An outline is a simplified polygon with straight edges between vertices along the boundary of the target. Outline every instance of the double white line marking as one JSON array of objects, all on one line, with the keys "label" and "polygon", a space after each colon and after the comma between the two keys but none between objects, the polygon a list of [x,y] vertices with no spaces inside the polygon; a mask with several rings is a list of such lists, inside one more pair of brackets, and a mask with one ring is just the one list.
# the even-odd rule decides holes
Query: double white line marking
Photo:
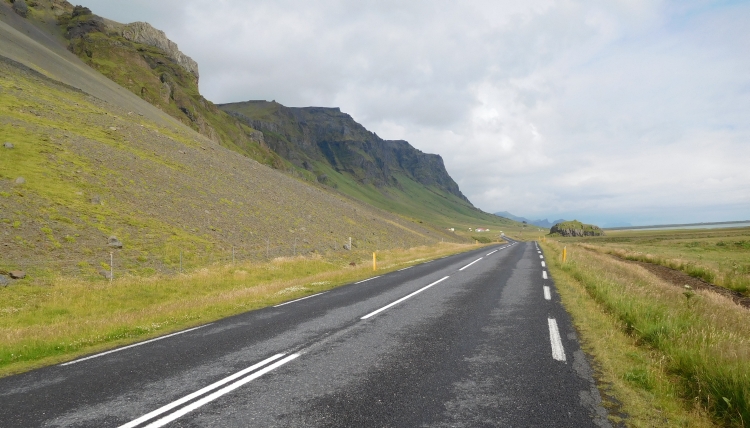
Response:
[{"label": "double white line marking", "polygon": [[[297,358],[301,355],[296,353],[279,360],[286,354],[277,354],[271,357],[245,369],[186,396],[151,412],[119,427],[120,428],[133,428],[168,412],[173,409],[189,402],[205,394],[210,394],[180,409],[145,426],[144,428],[156,428],[161,427],[196,409],[283,365]],[[241,378],[250,372],[255,372],[248,376]],[[220,389],[216,389],[228,383],[230,384]],[[242,378],[234,383],[229,382]],[[264,366],[261,370],[254,371]],[[266,365],[274,361],[274,364]]]}]

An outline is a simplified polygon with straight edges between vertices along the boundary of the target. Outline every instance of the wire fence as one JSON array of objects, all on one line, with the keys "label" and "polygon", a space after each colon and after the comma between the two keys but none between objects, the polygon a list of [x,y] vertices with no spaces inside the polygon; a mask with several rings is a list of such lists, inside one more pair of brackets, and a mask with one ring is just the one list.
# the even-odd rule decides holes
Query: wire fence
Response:
[{"label": "wire fence", "polygon": [[139,242],[138,248],[151,248],[150,252],[132,248],[101,248],[94,252],[55,257],[27,256],[9,260],[0,255],[0,274],[16,270],[21,270],[36,276],[62,275],[61,276],[111,280],[124,275],[178,274],[217,264],[239,264],[251,261],[256,262],[270,261],[276,258],[318,255],[340,259],[348,257],[358,258],[373,251],[397,248],[409,248],[424,245],[433,245],[443,241],[426,239],[417,241],[413,240],[382,243],[377,240],[353,240],[349,239],[312,244],[305,241],[296,239],[284,244],[273,243],[270,239],[255,245],[233,245],[213,246],[208,249],[200,249],[189,243],[184,245],[154,241],[149,243]]}]

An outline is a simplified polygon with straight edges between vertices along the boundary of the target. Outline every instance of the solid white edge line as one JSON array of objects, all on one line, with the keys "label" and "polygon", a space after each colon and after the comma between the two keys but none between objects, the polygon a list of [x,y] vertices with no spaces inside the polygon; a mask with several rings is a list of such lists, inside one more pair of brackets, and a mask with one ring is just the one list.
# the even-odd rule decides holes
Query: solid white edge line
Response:
[{"label": "solid white edge line", "polygon": [[141,342],[122,347],[86,357],[60,364],[60,366],[66,366],[91,359],[99,357],[124,350],[143,345],[153,342],[168,338],[174,336],[192,331],[214,324],[210,323],[204,325],[162,336]]},{"label": "solid white edge line", "polygon": [[543,279],[548,279],[547,273],[546,271],[542,271],[544,272],[542,273]]},{"label": "solid white edge line", "polygon": [[480,257],[480,258],[470,263],[459,269],[459,271],[463,271],[465,269],[469,267],[475,263],[483,259],[483,257]]},{"label": "solid white edge line", "polygon": [[146,426],[145,428],[159,428],[212,401],[232,391],[269,372],[297,358],[301,354],[293,354],[273,364],[219,390],[187,406],[186,406],[175,412]]},{"label": "solid white edge line", "polygon": [[497,249],[485,255],[488,256],[495,253],[496,252],[500,250],[498,249]]},{"label": "solid white edge line", "polygon": [[273,306],[274,307],[278,307],[297,302],[303,300],[321,295],[328,292],[329,291],[325,291],[318,293],[308,296],[300,298],[290,301],[286,302]]},{"label": "solid white edge line", "polygon": [[546,267],[546,265],[544,261],[541,261],[541,265],[542,267]]},{"label": "solid white edge line", "polygon": [[427,289],[449,278],[449,276],[446,276],[441,279],[434,282],[420,289],[389,304],[366,315],[360,318],[363,320],[371,317],[399,303]]},{"label": "solid white edge line", "polygon": [[286,354],[277,354],[230,376],[220,380],[212,384],[175,401],[146,414],[126,424],[122,425],[117,428],[132,428],[144,422],[168,411],[193,399],[217,388],[238,378],[267,364],[284,356]]},{"label": "solid white edge line", "polygon": [[558,328],[556,320],[552,318],[548,318],[548,324],[549,328],[553,359],[560,361],[566,361],[564,350]]},{"label": "solid white edge line", "polygon": [[544,296],[545,300],[551,300],[551,294],[550,287],[547,286],[543,286]]},{"label": "solid white edge line", "polygon": [[372,277],[367,279],[356,282],[353,284],[358,284],[372,280],[380,277],[380,275],[378,276]]},{"label": "solid white edge line", "polygon": [[410,267],[403,268],[398,270],[399,271],[403,271],[411,268],[414,266],[408,266]]}]

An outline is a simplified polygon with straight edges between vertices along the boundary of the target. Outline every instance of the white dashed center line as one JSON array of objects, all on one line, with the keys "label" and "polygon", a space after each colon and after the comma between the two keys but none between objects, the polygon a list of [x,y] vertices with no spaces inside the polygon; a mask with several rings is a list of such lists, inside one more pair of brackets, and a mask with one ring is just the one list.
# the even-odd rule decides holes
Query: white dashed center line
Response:
[{"label": "white dashed center line", "polygon": [[547,273],[546,271],[542,271],[544,272],[542,273],[543,279],[548,279]]},{"label": "white dashed center line", "polygon": [[543,288],[545,301],[546,300],[551,300],[551,292],[549,287],[548,286],[544,286]]},{"label": "white dashed center line", "polygon": [[360,318],[363,320],[371,317],[409,298],[445,280],[449,278],[449,276],[446,276],[441,279],[434,282],[414,292],[391,303],[385,306]]},{"label": "white dashed center line", "polygon": [[459,271],[463,271],[465,269],[469,267],[475,263],[483,259],[483,257],[480,257],[480,258],[474,261],[459,269]]},{"label": "white dashed center line", "polygon": [[541,264],[542,267],[546,267],[546,265],[544,261],[542,261]]}]

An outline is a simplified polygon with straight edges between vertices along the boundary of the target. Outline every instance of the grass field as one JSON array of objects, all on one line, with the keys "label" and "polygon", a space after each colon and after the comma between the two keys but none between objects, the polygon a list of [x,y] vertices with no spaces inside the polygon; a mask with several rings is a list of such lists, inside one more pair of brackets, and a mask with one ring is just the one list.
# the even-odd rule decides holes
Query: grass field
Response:
[{"label": "grass field", "polygon": [[[347,253],[346,258],[300,257],[281,258],[265,263],[246,263],[214,265],[176,276],[124,277],[109,283],[100,281],[92,282],[63,277],[54,278],[45,286],[22,284],[0,288],[0,377],[72,359],[80,355],[104,350],[205,323],[239,313],[272,305],[332,288],[374,275],[371,253],[361,252]],[[444,244],[378,252],[378,275],[442,256],[478,248],[474,245]]]},{"label": "grass field", "polygon": [[[706,281],[750,296],[750,228],[722,228],[722,229],[626,231],[608,231],[606,236],[571,240],[571,242],[585,242],[596,248],[628,259],[655,263],[683,271],[688,274]],[[562,238],[561,242],[570,241]]]},{"label": "grass field", "polygon": [[[563,302],[573,318],[586,350],[595,360],[600,388],[618,400],[614,414],[627,414],[624,424],[633,426],[747,426],[750,420],[750,312],[727,298],[710,291],[686,289],[658,278],[642,267],[607,253],[672,265],[695,275],[698,267],[714,273],[714,281],[729,277],[735,281],[748,257],[741,244],[748,230],[661,231],[610,233],[605,237],[543,242],[552,275]],[[563,265],[560,257],[563,245],[567,247],[568,259]],[[736,252],[724,249],[722,242],[738,248]]]}]

